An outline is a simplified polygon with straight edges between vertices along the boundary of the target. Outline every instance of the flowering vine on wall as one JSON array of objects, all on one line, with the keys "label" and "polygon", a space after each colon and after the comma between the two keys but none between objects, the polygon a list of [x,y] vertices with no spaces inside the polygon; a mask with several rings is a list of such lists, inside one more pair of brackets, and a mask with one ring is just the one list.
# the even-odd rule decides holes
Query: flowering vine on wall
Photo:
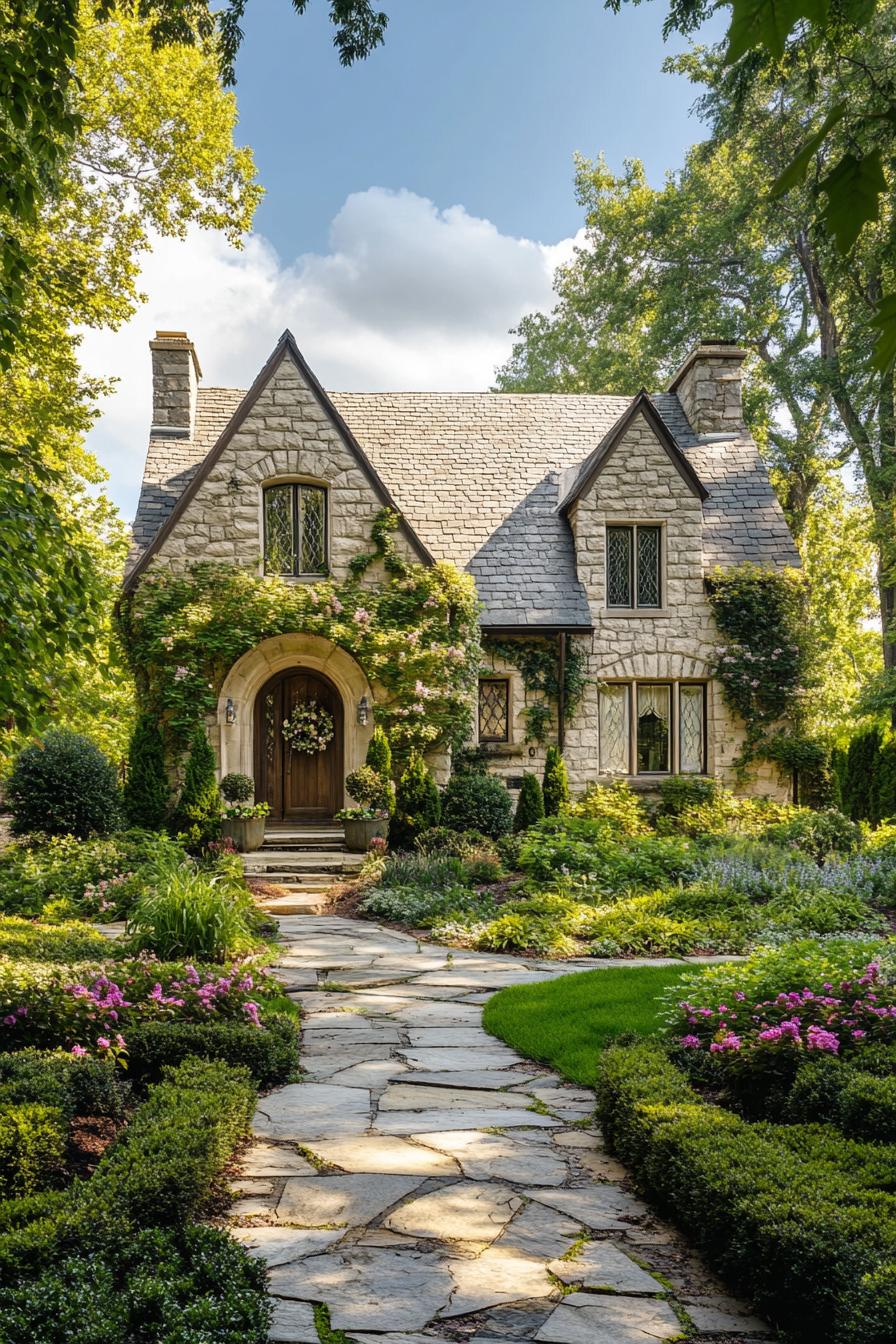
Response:
[{"label": "flowering vine on wall", "polygon": [[[480,660],[477,597],[472,579],[446,562],[428,566],[403,560],[393,545],[399,515],[384,508],[372,528],[373,551],[354,558],[347,581],[325,580],[296,584],[224,563],[196,564],[184,572],[153,571],[122,603],[118,621],[142,706],[158,716],[173,754],[182,751],[194,726],[215,709],[222,682],[237,660],[267,638],[296,632],[322,636],[345,650],[361,665],[377,696],[376,715],[400,757],[414,748],[428,750],[447,742],[460,744],[469,734],[471,702]],[[370,574],[380,560],[379,578]]]}]

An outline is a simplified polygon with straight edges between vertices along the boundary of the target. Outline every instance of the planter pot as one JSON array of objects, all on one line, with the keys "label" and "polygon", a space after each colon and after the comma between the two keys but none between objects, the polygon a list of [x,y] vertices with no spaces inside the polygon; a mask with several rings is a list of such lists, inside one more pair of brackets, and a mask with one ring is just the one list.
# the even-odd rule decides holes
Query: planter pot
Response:
[{"label": "planter pot", "polygon": [[266,819],[262,817],[240,819],[236,818],[225,818],[222,822],[222,835],[232,841],[237,851],[243,853],[252,852],[261,848],[264,840]]},{"label": "planter pot", "polygon": [[347,819],[343,821],[346,848],[352,852],[366,852],[372,839],[376,837],[386,837],[388,829],[388,820],[369,819],[371,820]]}]

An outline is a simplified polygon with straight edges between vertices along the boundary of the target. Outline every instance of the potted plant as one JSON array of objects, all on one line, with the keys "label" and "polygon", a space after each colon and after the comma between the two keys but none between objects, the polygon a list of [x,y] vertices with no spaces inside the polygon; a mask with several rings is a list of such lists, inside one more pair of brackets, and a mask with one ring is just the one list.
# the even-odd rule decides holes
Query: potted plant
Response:
[{"label": "potted plant", "polygon": [[373,838],[387,836],[389,818],[394,799],[394,787],[390,778],[382,773],[370,761],[370,750],[367,762],[346,777],[346,787],[349,793],[361,805],[354,808],[347,808],[336,814],[338,819],[344,822],[347,848],[354,852],[365,852]]},{"label": "potted plant", "polygon": [[254,783],[247,775],[229,774],[221,781],[220,790],[227,803],[222,817],[222,834],[231,840],[237,851],[243,853],[255,851],[261,847],[264,840],[265,820],[270,810],[268,803],[254,803]]},{"label": "potted plant", "polygon": [[388,831],[389,815],[386,810],[367,807],[343,809],[335,814],[335,819],[342,822],[344,826],[346,848],[353,852],[366,852],[372,840],[378,837],[385,839]]}]

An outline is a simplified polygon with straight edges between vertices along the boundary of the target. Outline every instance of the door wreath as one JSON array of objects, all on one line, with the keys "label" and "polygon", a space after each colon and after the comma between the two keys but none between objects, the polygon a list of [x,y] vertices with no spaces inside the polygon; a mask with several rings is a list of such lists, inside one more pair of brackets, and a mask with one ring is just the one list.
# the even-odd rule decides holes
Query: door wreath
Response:
[{"label": "door wreath", "polygon": [[333,717],[324,707],[313,701],[296,703],[282,723],[282,736],[293,751],[311,755],[325,751],[334,736],[335,728]]}]

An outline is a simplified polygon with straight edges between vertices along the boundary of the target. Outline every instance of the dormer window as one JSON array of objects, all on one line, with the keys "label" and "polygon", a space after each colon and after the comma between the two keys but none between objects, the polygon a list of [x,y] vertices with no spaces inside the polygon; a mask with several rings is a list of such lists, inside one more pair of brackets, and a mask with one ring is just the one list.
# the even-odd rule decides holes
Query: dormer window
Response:
[{"label": "dormer window", "polygon": [[265,487],[263,494],[264,536],[264,574],[298,577],[324,575],[328,572],[327,557],[327,493],[324,487],[302,483],[283,483]]},{"label": "dormer window", "polygon": [[662,528],[655,525],[613,525],[606,528],[606,599],[608,608],[627,609],[659,609],[662,605]]}]

